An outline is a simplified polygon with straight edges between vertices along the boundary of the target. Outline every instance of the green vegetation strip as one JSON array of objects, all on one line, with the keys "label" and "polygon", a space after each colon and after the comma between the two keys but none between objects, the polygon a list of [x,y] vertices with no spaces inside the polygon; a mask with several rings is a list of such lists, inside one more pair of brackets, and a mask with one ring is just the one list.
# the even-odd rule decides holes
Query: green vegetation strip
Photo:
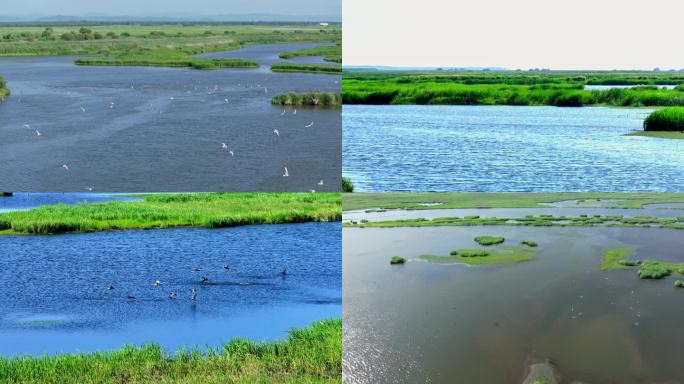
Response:
[{"label": "green vegetation strip", "polygon": [[633,260],[627,259],[633,249],[631,247],[608,248],[604,253],[602,261],[600,266],[601,270],[630,269],[637,269],[638,276],[642,279],[661,279],[673,274],[684,275],[684,263],[679,263],[654,260]]},{"label": "green vegetation strip", "polygon": [[475,242],[479,243],[478,244],[486,246],[500,244],[504,242],[505,238],[504,237],[490,236],[479,236],[474,238]]},{"label": "green vegetation strip", "polygon": [[81,58],[75,61],[77,65],[100,66],[146,66],[169,67],[185,67],[206,70],[228,68],[255,68],[260,67],[258,63],[253,61],[241,59],[197,58],[172,49],[165,49],[159,48],[155,49],[140,48],[116,53],[110,57]]},{"label": "green vegetation strip", "polygon": [[482,265],[501,264],[516,263],[533,260],[536,255],[537,251],[532,249],[520,247],[508,246],[500,246],[495,249],[489,249],[485,250],[479,249],[457,249],[452,251],[449,256],[433,255],[422,255],[420,258],[427,261],[438,263],[463,263],[471,265]]},{"label": "green vegetation strip", "polygon": [[627,136],[639,136],[655,138],[670,139],[684,140],[684,132],[678,132],[656,131],[634,131],[625,135]]},{"label": "green vegetation strip", "polygon": [[302,57],[323,56],[325,61],[338,63],[342,63],[342,48],[341,43],[333,46],[323,46],[300,49],[300,50],[284,52],[278,56],[283,59],[290,59],[298,57]]},{"label": "green vegetation strip", "polygon": [[343,224],[347,227],[426,227],[449,226],[494,226],[498,225],[515,226],[556,227],[591,227],[595,226],[612,227],[663,228],[678,229],[684,229],[684,216],[672,217],[642,216],[627,217],[620,215],[602,215],[556,216],[543,214],[538,216],[532,215],[507,218],[471,216],[459,217],[440,217],[429,220],[424,218],[366,222],[353,222]]},{"label": "green vegetation strip", "polygon": [[[619,208],[642,208],[643,204],[666,203],[684,203],[684,193],[502,193],[454,192],[440,193],[426,192],[422,193],[406,192],[384,193],[355,193],[343,195],[343,210],[384,209],[435,209],[458,208],[549,208],[547,204],[561,201],[595,199],[611,200]],[[439,204],[435,206],[428,206],[424,204]]]},{"label": "green vegetation strip", "polygon": [[147,195],[141,202],[111,202],[95,204],[67,205],[49,205],[25,211],[17,211],[0,214],[0,234],[50,234],[72,232],[84,232],[123,229],[136,229],[163,228],[185,226],[215,228],[254,224],[296,223],[314,221],[341,221],[341,205],[339,193],[199,193],[197,194],[169,194]]},{"label": "green vegetation strip", "polygon": [[406,260],[405,259],[405,258],[398,256],[393,256],[390,260],[390,264],[394,265],[399,264],[404,264]]},{"label": "green vegetation strip", "polygon": [[[474,73],[470,72],[441,73],[437,72],[425,73],[392,72],[386,73],[364,73],[346,72],[344,76],[343,89],[343,104],[420,104],[443,105],[547,105],[575,107],[593,105],[624,106],[684,106],[684,93],[681,86],[673,90],[660,88],[655,85],[676,84],[684,83],[684,75],[677,73],[668,74],[645,72],[624,73],[612,72],[549,72],[528,73],[510,72]],[[601,90],[585,90],[584,85],[634,85],[637,84],[648,84],[632,88]]]},{"label": "green vegetation strip", "polygon": [[342,67],[340,66],[327,65],[305,64],[299,64],[284,62],[272,64],[271,69],[274,72],[288,72],[311,73],[334,74],[342,74]]},{"label": "green vegetation strip", "polygon": [[159,345],[146,345],[142,347],[127,347],[117,351],[87,354],[71,354],[36,357],[0,357],[0,383],[27,384],[31,383],[70,384],[97,383],[109,384],[122,383],[136,384],[149,383],[205,383],[209,384],[230,383],[341,383],[342,365],[342,319],[318,321],[307,328],[292,330],[285,341],[275,342],[252,342],[241,339],[232,340],[221,348],[202,352],[195,350],[182,350],[174,354],[168,354]]},{"label": "green vegetation strip", "polygon": [[8,89],[6,81],[1,75],[0,78],[0,101],[4,101],[4,98],[8,96],[9,96],[10,92],[9,87]]},{"label": "green vegetation strip", "polygon": [[313,92],[315,93],[289,93],[276,96],[272,99],[272,104],[286,106],[316,106],[337,107],[341,107],[341,95],[337,93]]}]

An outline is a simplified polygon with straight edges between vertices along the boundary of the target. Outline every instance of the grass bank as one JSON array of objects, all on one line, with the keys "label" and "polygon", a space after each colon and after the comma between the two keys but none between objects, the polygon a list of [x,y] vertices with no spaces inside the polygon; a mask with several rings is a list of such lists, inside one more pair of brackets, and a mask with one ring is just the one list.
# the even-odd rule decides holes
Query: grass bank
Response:
[{"label": "grass bank", "polygon": [[286,106],[316,106],[337,107],[341,107],[341,95],[337,93],[321,92],[315,92],[311,93],[288,93],[275,96],[272,100],[272,104]]},{"label": "grass bank", "polygon": [[114,56],[81,58],[75,61],[77,65],[100,66],[146,66],[169,67],[183,67],[206,70],[228,68],[255,68],[259,67],[259,63],[249,60],[239,59],[197,58],[176,50],[159,48],[152,49],[146,48],[138,48],[114,53]]},{"label": "grass bank", "polygon": [[337,221],[341,219],[340,193],[199,193],[197,194],[162,194],[145,196],[144,201],[134,202],[112,202],[93,204],[69,205],[49,205],[25,211],[17,211],[0,214],[0,234],[51,234],[73,232],[86,232],[110,230],[164,228],[186,226],[214,228],[253,224],[267,224],[294,223],[314,221]]},{"label": "grass bank", "polygon": [[54,384],[127,383],[132,384],[153,383],[275,383],[340,383],[342,371],[342,319],[319,321],[306,328],[293,330],[285,341],[275,342],[252,342],[240,339],[234,340],[215,350],[205,352],[191,351],[180,351],[175,354],[169,354],[157,345],[148,345],[141,347],[127,347],[117,351],[101,353],[57,355],[53,356],[0,358],[0,382],[19,384],[39,383]]},{"label": "grass bank", "polygon": [[[398,104],[461,105],[545,105],[569,107],[591,106],[595,105],[640,107],[645,106],[684,106],[684,92],[678,89],[663,89],[651,84],[679,84],[684,82],[684,75],[678,74],[649,76],[646,72],[637,75],[591,72],[535,74],[525,75],[513,72],[439,74],[438,72],[420,73],[391,72],[387,73],[359,73],[349,72],[344,75],[343,90],[343,104]],[[585,85],[606,85],[606,83],[618,85],[648,84],[632,88],[601,90],[584,90]]]},{"label": "grass bank", "polygon": [[282,62],[271,65],[271,70],[274,72],[289,72],[310,73],[333,74],[341,74],[342,70],[341,66],[328,65],[306,64],[301,64]]},{"label": "grass bank", "polygon": [[290,59],[298,57],[304,57],[323,56],[325,61],[338,63],[342,64],[342,48],[341,43],[333,46],[323,46],[307,48],[302,49],[298,50],[285,52],[280,54],[279,57],[283,59]]},{"label": "grass bank", "polygon": [[684,132],[677,132],[655,131],[635,131],[627,134],[626,136],[638,136],[656,138],[667,139],[684,140]]},{"label": "grass bank", "polygon": [[563,201],[596,199],[609,200],[620,208],[641,208],[644,204],[667,203],[684,203],[684,193],[523,193],[505,193],[453,192],[440,193],[430,192],[418,192],[368,193],[357,192],[344,194],[343,199],[343,207],[344,211],[355,210],[384,209],[436,209],[459,208],[549,208],[546,204]]},{"label": "grass bank", "polygon": [[681,133],[684,129],[684,107],[669,107],[652,112],[645,120],[643,125],[645,131],[657,131],[676,132]]},{"label": "grass bank", "polygon": [[684,229],[684,216],[672,217],[641,216],[627,217],[620,215],[595,215],[591,216],[585,215],[573,216],[529,215],[525,217],[484,217],[476,216],[454,217],[440,217],[429,220],[424,218],[380,221],[368,221],[345,223],[344,227],[382,227],[386,228],[403,227],[427,227],[450,226],[523,226],[546,227],[616,227],[639,228],[657,228]]}]

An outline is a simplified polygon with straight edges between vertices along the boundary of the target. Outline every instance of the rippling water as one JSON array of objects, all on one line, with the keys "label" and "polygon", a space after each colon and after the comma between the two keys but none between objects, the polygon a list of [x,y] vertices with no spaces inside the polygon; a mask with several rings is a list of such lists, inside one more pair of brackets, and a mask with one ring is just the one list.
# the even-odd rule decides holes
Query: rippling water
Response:
[{"label": "rippling water", "polygon": [[[307,223],[301,224],[245,226],[225,229],[195,229],[191,228],[139,231],[122,231],[46,236],[4,236],[0,238],[0,354],[33,354],[101,350],[155,341],[172,350],[185,346],[216,346],[235,337],[262,339],[282,338],[290,328],[306,326],[317,319],[341,316],[341,240],[340,223]],[[196,303],[190,298],[192,286],[199,290]],[[171,301],[168,296],[171,291],[177,292],[178,298]],[[279,275],[284,267],[289,271],[286,277]],[[208,283],[200,283],[202,275],[209,278]],[[158,278],[161,282],[160,288],[153,284]],[[136,300],[127,300],[128,295],[136,296]],[[111,282],[113,290],[106,289]]]},{"label": "rippling water", "polygon": [[669,191],[684,191],[684,141],[659,139],[623,135],[633,130],[641,129],[643,120],[652,110],[645,109],[589,107],[582,108],[490,106],[366,106],[348,105],[343,109],[343,175],[352,178],[357,191]]},{"label": "rippling water", "polygon": [[[12,95],[0,104],[0,190],[41,192],[80,191],[92,187],[94,191],[119,192],[202,191],[339,191],[341,120],[339,109],[311,108],[289,109],[282,116],[283,108],[271,105],[271,97],[284,92],[339,92],[341,76],[330,75],[270,72],[270,64],[279,61],[278,53],[317,45],[313,44],[277,44],[248,46],[239,51],[219,52],[203,55],[211,57],[236,57],[256,60],[263,65],[257,69],[230,69],[207,71],[177,68],[75,66],[73,57],[0,58],[0,74],[7,79]],[[290,177],[283,177],[284,166],[288,168]],[[279,129],[280,137],[274,136],[273,129]],[[322,186],[316,185],[322,178],[326,183]]]},{"label": "rippling water", "polygon": [[[380,228],[347,228],[343,229],[344,371],[344,383],[521,383],[530,360],[550,360],[557,366],[565,382],[641,384],[679,382],[684,375],[680,351],[684,336],[680,331],[684,310],[681,290],[673,286],[673,278],[657,281],[642,281],[632,269],[602,272],[597,268],[606,247],[633,246],[635,257],[680,261],[684,241],[679,230],[631,228],[528,228],[498,227]],[[477,247],[472,238],[483,234],[502,236],[512,245],[524,239],[539,242],[537,259],[515,265],[469,267],[464,265],[439,265],[418,260],[420,254],[448,254],[451,249]],[[391,266],[388,261],[394,254],[409,258],[404,266]]]}]

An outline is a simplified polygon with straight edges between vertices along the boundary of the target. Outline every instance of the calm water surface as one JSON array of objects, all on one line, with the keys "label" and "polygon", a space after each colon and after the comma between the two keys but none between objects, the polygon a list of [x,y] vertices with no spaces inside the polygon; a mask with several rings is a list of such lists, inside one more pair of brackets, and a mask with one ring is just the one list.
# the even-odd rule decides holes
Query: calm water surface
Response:
[{"label": "calm water surface", "polygon": [[[440,227],[436,228],[345,228],[343,236],[344,356],[345,383],[393,383],[416,382],[445,383],[521,383],[529,361],[549,359],[558,367],[564,382],[641,384],[652,383],[681,383],[684,375],[680,352],[684,334],[680,332],[684,309],[681,290],[673,287],[673,278],[657,281],[640,281],[633,270],[602,272],[596,268],[606,247],[633,246],[635,257],[683,261],[684,238],[678,230],[625,228]],[[454,248],[477,247],[472,238],[484,234],[505,236],[507,244],[515,244],[522,240],[533,240],[540,243],[536,260],[515,265],[471,267],[457,264],[441,265],[417,260],[419,255],[427,253],[447,255]],[[389,258],[401,254],[409,259],[404,266],[390,266]]]},{"label": "calm water surface", "polygon": [[[172,351],[184,346],[218,346],[236,336],[260,340],[283,338],[290,328],[305,326],[316,320],[341,316],[341,242],[340,223],[307,223],[300,224],[247,226],[223,229],[177,229],[136,231],[122,231],[46,236],[5,236],[0,239],[0,305],[0,355],[55,353],[114,349],[127,344],[158,343]],[[192,302],[190,290],[193,286],[199,290],[197,300]],[[171,291],[177,292],[177,300],[167,298]],[[279,275],[283,268],[289,269],[286,277]],[[208,283],[200,283],[202,275],[209,278]],[[160,288],[153,284],[158,278],[161,282]],[[127,300],[128,295],[136,296],[136,300]],[[106,289],[111,282],[113,290]]]},{"label": "calm water surface", "polygon": [[641,129],[643,120],[652,110],[646,109],[608,108],[596,107],[578,108],[491,106],[376,106],[350,105],[344,107],[343,173],[352,179],[358,191],[627,191],[682,191],[684,185],[684,141],[623,135],[633,130]]},{"label": "calm water surface", "polygon": [[[231,69],[208,71],[174,68],[128,67],[85,67],[73,65],[74,57],[0,58],[0,72],[7,80],[13,95],[0,105],[0,190],[41,192],[80,191],[90,187],[95,191],[117,192],[200,191],[280,191],[339,190],[341,119],[339,109],[305,108],[285,110],[271,105],[270,99],[281,92],[340,91],[340,76],[315,74],[277,73],[270,72],[270,64],[278,62],[278,53],[313,46],[317,44],[277,44],[252,46],[236,51],[205,54],[209,57],[236,57],[255,60],[263,65],[258,69]],[[290,177],[283,177],[284,167],[288,168]],[[279,129],[280,138],[272,132]],[[324,186],[316,185],[323,178]]]}]

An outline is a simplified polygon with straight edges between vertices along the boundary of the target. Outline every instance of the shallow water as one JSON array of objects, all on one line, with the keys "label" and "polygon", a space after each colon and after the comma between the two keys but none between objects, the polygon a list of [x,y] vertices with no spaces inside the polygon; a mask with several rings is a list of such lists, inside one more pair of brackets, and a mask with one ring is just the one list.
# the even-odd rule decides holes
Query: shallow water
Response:
[{"label": "shallow water", "polygon": [[[122,231],[46,236],[7,236],[0,238],[0,308],[0,355],[32,354],[103,350],[121,347],[126,344],[158,343],[172,351],[184,346],[218,346],[236,336],[259,340],[282,338],[290,328],[306,326],[318,319],[341,316],[341,242],[340,223],[308,223],[300,224],[244,226],[224,229],[201,229],[191,228],[138,231]],[[199,289],[196,303],[191,300],[191,287]],[[167,298],[171,291],[177,292],[177,300]],[[200,283],[202,275],[209,278],[208,283]],[[153,285],[156,278],[162,282],[160,287]],[[287,277],[279,275],[287,267]],[[127,295],[134,295],[136,300],[128,300]],[[106,289],[111,282],[113,290]]]},{"label": "shallow water", "polygon": [[643,109],[591,107],[581,108],[491,106],[381,106],[349,105],[343,109],[343,175],[351,178],[357,191],[605,191],[684,191],[684,143],[679,141],[623,135],[633,130],[641,129],[643,120],[651,110]]},{"label": "shallow water", "polygon": [[[680,383],[684,373],[679,351],[684,340],[680,323],[684,313],[681,303],[683,291],[673,287],[673,278],[657,281],[640,281],[633,270],[601,272],[597,268],[605,248],[627,245],[634,246],[634,256],[683,261],[681,251],[684,242],[679,231],[666,229],[600,228],[443,227],[439,228],[343,229],[344,371],[346,383],[428,382],[435,383],[520,383],[528,364],[535,359],[550,359],[560,370],[565,382],[642,384],[660,382]],[[458,264],[442,265],[416,260],[423,253],[444,254],[458,247],[477,247],[472,238],[484,234],[505,236],[508,244],[530,239],[539,243],[537,259],[516,265],[470,267]],[[390,266],[389,258],[400,254],[410,259],[404,266]]]},{"label": "shallow water", "polygon": [[[259,61],[263,66],[258,69],[231,69],[208,71],[174,68],[130,67],[85,67],[73,65],[74,57],[0,58],[0,72],[7,80],[13,95],[0,104],[0,190],[41,192],[80,191],[91,186],[94,191],[119,192],[201,191],[339,191],[341,120],[339,109],[305,108],[287,110],[271,105],[270,99],[279,93],[320,91],[339,92],[341,76],[332,75],[285,73],[271,73],[270,66],[281,52],[313,46],[317,44],[276,44],[247,47],[237,51],[211,53],[204,56],[245,58]],[[284,167],[288,168],[290,177],[283,177]],[[280,137],[275,136],[273,129],[279,129]],[[316,185],[323,178],[325,186]]]},{"label": "shallow water", "polygon": [[12,194],[14,196],[0,197],[0,212],[6,212],[20,210],[25,210],[39,207],[43,205],[60,204],[75,205],[85,203],[99,203],[111,201],[138,201],[142,199],[132,196],[125,196],[116,194],[96,193],[29,193],[20,192]]}]

